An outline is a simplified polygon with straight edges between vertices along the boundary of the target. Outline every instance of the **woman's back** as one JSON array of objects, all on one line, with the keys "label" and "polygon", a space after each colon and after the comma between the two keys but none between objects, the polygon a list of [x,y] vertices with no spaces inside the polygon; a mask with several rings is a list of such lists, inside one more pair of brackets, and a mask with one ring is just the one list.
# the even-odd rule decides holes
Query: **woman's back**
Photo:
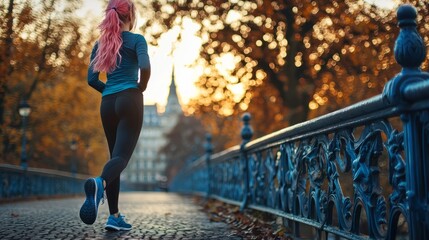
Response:
[{"label": "woman's back", "polygon": [[[133,33],[128,31],[124,31],[121,33],[122,41],[122,45],[119,51],[119,55],[116,62],[118,66],[111,73],[107,73],[107,80],[105,88],[103,91],[103,96],[119,92],[131,88],[138,88],[138,77],[139,69],[149,67],[149,59],[147,51],[147,43],[145,39],[142,35]],[[98,79],[98,73],[93,71],[91,66],[88,72],[88,80],[94,78]],[[91,54],[91,62],[94,58],[99,45],[97,42]]]}]

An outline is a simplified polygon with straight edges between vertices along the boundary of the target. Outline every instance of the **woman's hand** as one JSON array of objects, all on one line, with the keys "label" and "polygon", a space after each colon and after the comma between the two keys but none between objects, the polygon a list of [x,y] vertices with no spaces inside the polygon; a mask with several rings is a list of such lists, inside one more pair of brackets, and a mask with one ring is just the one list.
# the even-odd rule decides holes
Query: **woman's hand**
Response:
[{"label": "woman's hand", "polygon": [[138,84],[138,88],[140,89],[142,93],[146,90],[149,79],[151,74],[151,70],[150,66],[146,68],[141,68],[140,71],[140,80]]},{"label": "woman's hand", "polygon": [[146,86],[143,86],[143,85],[139,83],[138,85],[138,89],[143,93],[146,89]]}]

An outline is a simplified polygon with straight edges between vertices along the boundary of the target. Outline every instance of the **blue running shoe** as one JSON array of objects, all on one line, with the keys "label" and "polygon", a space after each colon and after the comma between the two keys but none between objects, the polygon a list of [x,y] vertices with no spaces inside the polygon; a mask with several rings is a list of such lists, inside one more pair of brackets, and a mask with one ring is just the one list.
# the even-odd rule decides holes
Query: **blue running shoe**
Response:
[{"label": "blue running shoe", "polygon": [[86,180],[84,187],[86,196],[86,199],[82,206],[80,210],[80,217],[83,222],[90,225],[94,223],[97,217],[99,203],[100,203],[101,199],[104,204],[104,190],[103,181],[101,177],[97,177],[95,178],[91,178]]},{"label": "blue running shoe", "polygon": [[125,218],[123,215],[119,214],[120,215],[116,218],[114,215],[110,215],[105,226],[105,229],[111,231],[127,230],[131,230],[132,229],[132,225],[126,222],[125,223]]}]

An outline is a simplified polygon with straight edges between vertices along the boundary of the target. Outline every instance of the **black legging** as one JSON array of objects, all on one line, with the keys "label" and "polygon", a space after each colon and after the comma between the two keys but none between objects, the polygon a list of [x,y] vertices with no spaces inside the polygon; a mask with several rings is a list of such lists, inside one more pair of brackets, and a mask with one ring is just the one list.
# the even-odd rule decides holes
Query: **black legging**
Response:
[{"label": "black legging", "polygon": [[110,214],[114,214],[118,212],[118,202],[120,186],[120,175],[127,165],[130,158],[133,152],[141,131],[143,115],[143,100],[142,93],[137,89],[128,89],[118,93],[105,96],[102,99],[100,110],[102,122],[109,148],[111,159],[105,165],[101,176],[106,182],[106,191]]}]

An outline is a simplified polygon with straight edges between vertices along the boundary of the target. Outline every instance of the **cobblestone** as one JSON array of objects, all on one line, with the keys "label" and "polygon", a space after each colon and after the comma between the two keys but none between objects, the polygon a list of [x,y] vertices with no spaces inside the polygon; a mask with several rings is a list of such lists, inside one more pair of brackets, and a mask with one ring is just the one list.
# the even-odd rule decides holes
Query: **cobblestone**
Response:
[{"label": "cobblestone", "polygon": [[108,216],[107,202],[100,206],[97,221],[92,225],[83,224],[78,216],[79,209],[85,198],[78,198],[32,201],[3,204],[0,205],[0,239],[202,239],[242,239],[241,237],[234,235],[227,224],[219,222],[212,222],[204,212],[200,211],[201,206],[195,205],[190,198],[172,193],[158,193],[140,192],[136,193],[121,193],[119,209],[126,216],[126,220],[133,225],[133,229],[129,231],[110,232],[103,229]]}]

